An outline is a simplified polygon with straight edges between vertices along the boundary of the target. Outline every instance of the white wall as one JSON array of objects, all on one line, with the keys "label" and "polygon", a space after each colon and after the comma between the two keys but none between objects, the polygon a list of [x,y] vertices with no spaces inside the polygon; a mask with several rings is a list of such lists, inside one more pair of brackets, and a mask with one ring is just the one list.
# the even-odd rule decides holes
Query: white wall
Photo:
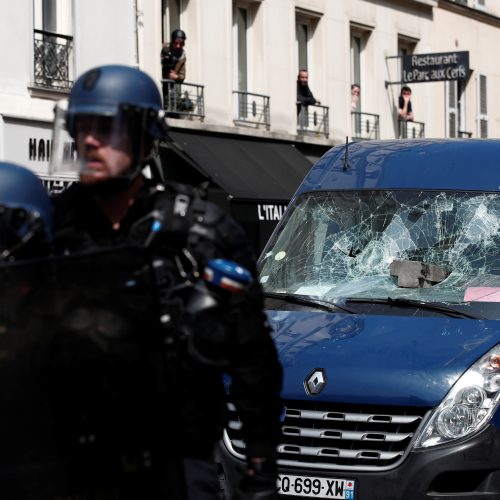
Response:
[{"label": "white wall", "polygon": [[[249,91],[271,96],[271,131],[235,128],[233,92],[234,86],[232,15],[234,0],[188,0],[180,22],[187,35],[187,82],[205,85],[205,122],[177,120],[175,124],[190,128],[200,128],[297,140],[295,98],[297,73],[295,33],[295,9],[299,8],[317,19],[309,57],[310,85],[315,96],[330,109],[330,139],[314,138],[306,140],[328,144],[343,142],[346,135],[351,135],[350,98],[350,27],[352,23],[371,29],[365,55],[365,75],[362,84],[364,111],[380,115],[381,138],[394,138],[396,134],[396,106],[400,85],[385,85],[386,81],[397,81],[396,61],[388,58],[397,55],[398,35],[416,40],[416,53],[426,53],[468,50],[474,75],[467,88],[467,129],[476,133],[476,92],[475,75],[480,72],[488,76],[489,137],[500,137],[500,111],[496,105],[500,98],[500,69],[494,56],[494,48],[500,45],[500,13],[500,0],[486,0],[486,8],[490,15],[481,17],[476,11],[433,0],[248,0],[247,5],[255,15],[248,34],[249,52]],[[138,64],[160,84],[161,16],[161,2],[157,0],[59,0],[59,5],[70,7],[58,10],[61,33],[73,33],[72,78],[97,65],[109,63]],[[64,96],[66,92],[42,92],[33,86],[33,50],[34,2],[39,0],[0,0],[0,65],[0,160],[13,153],[14,146],[25,151],[28,136],[43,139],[51,122],[54,101]],[[445,137],[446,125],[444,82],[411,85],[415,120],[425,122],[427,137]],[[37,170],[43,167],[43,163],[31,165]],[[21,139],[15,144],[16,129]]]},{"label": "white wall", "polygon": [[74,55],[76,75],[80,74],[90,68],[103,64],[121,64],[132,65],[136,63],[135,52],[135,17],[134,2],[130,0],[90,0],[80,1],[76,0],[74,4]]}]

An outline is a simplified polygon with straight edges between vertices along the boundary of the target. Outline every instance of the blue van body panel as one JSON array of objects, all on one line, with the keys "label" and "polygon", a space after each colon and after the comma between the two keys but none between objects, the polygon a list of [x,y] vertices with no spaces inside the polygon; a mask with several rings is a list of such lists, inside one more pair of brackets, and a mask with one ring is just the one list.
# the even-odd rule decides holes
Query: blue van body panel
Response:
[{"label": "blue van body panel", "polygon": [[[481,356],[500,341],[500,323],[493,321],[473,321],[449,318],[420,318],[384,316],[351,315],[315,312],[268,311],[268,316],[275,330],[275,341],[285,373],[283,399],[305,399],[351,403],[378,404],[433,407],[440,402],[460,375]],[[326,386],[318,396],[308,396],[304,388],[304,381],[313,368],[324,368],[327,378]]]},{"label": "blue van body panel", "polygon": [[374,141],[356,142],[348,145],[348,169],[344,170],[345,146],[337,146],[325,154],[312,168],[298,189],[296,196],[306,191],[356,189],[439,189],[491,191],[496,192],[500,187],[500,175],[491,175],[500,169],[500,141],[490,140],[457,140]]},{"label": "blue van body panel", "polygon": [[[304,487],[320,480],[355,486],[334,497],[345,500],[415,500],[445,498],[451,500],[498,500],[500,496],[500,378],[499,350],[477,373],[470,372],[452,400],[444,401],[452,387],[474,363],[500,343],[500,299],[484,300],[483,304],[467,304],[460,288],[457,300],[425,300],[429,296],[414,290],[400,292],[361,290],[358,297],[332,289],[325,298],[314,288],[320,274],[307,273],[314,264],[321,270],[328,218],[341,220],[346,206],[347,215],[337,231],[347,242],[356,241],[357,220],[350,225],[349,215],[356,214],[356,200],[365,201],[373,195],[362,190],[381,190],[373,198],[375,204],[386,194],[395,194],[395,199],[427,198],[438,195],[453,202],[477,198],[490,200],[494,216],[487,220],[480,211],[475,217],[461,216],[459,227],[480,229],[470,251],[482,254],[486,279],[467,287],[491,287],[495,293],[500,291],[500,190],[500,139],[420,139],[353,142],[330,149],[310,170],[263,251],[258,264],[266,297],[267,314],[284,373],[282,429],[283,435],[278,450],[280,498],[306,498]],[[219,456],[226,475],[227,491],[236,491],[245,450],[236,410],[233,406]],[[494,411],[479,426],[460,431],[477,417],[477,401]],[[416,253],[401,251],[403,263],[440,264],[431,259],[426,263],[415,242]],[[423,239],[449,220],[428,218],[439,222],[419,225]],[[350,283],[348,273],[339,277],[326,273],[325,284]],[[354,246],[337,247],[345,256],[358,258]],[[349,191],[349,193],[305,196],[305,200],[297,200],[304,193]],[[408,306],[396,310],[389,300],[408,299]],[[395,224],[388,238],[395,238],[408,227]],[[380,236],[376,228],[369,232],[363,248]],[[331,498],[322,491],[306,497]],[[420,288],[410,283],[397,283],[400,288]],[[422,277],[406,270],[409,279]],[[294,239],[304,220],[304,232]],[[393,215],[381,205],[381,214]],[[328,250],[338,241],[332,236]],[[335,203],[345,197],[350,204]],[[457,259],[457,267],[468,263]],[[289,255],[287,244],[294,243]],[[400,256],[396,251],[387,257]],[[456,194],[449,191],[474,193]]]}]

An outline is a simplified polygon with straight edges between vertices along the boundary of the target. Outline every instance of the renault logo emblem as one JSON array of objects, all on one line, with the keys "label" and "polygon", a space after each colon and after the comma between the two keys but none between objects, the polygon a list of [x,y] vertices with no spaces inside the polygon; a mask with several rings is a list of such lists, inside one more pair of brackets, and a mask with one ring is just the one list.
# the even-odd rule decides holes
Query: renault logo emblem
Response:
[{"label": "renault logo emblem", "polygon": [[316,368],[307,376],[304,382],[304,386],[307,394],[310,395],[318,395],[323,389],[326,385],[327,379],[324,369],[320,368]]}]

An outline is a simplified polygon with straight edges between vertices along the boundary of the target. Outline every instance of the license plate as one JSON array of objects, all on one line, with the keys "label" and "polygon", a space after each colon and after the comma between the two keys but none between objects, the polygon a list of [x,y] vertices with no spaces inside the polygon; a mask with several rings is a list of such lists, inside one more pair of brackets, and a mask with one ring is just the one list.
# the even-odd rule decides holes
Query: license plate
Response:
[{"label": "license plate", "polygon": [[354,500],[355,483],[353,480],[333,478],[280,474],[278,478],[278,491],[280,495],[320,498],[347,500]]}]

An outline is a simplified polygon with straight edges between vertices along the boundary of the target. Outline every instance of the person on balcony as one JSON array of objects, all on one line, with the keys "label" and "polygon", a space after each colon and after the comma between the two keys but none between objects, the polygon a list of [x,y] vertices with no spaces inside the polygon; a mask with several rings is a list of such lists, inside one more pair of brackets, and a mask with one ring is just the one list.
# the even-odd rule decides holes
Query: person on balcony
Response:
[{"label": "person on balcony", "polygon": [[407,86],[403,86],[399,98],[398,107],[398,111],[399,119],[405,121],[413,121],[414,119],[411,100],[411,89]]},{"label": "person on balcony", "polygon": [[351,111],[353,131],[353,136],[359,136],[361,133],[361,117],[360,110],[361,112],[360,99],[360,85],[354,82],[351,86]]},{"label": "person on balcony", "polygon": [[360,89],[360,85],[355,83],[354,82],[351,86],[351,111],[359,111]]},{"label": "person on balcony", "polygon": [[308,71],[305,69],[300,69],[298,74],[297,83],[297,111],[300,128],[307,128],[308,124],[308,105],[319,105],[320,101],[316,100],[309,87],[308,82]]},{"label": "person on balcony", "polygon": [[180,84],[185,80],[186,72],[186,64],[187,58],[184,48],[186,37],[185,31],[177,29],[172,32],[170,42],[163,45],[161,53],[162,72],[164,105],[167,112],[176,111],[190,111],[193,107],[188,95],[182,96]]},{"label": "person on balcony", "polygon": [[181,84],[184,80],[186,75],[186,53],[184,49],[186,35],[183,30],[177,29],[172,32],[170,42],[163,45],[161,53],[162,71],[162,78],[176,81]]}]

